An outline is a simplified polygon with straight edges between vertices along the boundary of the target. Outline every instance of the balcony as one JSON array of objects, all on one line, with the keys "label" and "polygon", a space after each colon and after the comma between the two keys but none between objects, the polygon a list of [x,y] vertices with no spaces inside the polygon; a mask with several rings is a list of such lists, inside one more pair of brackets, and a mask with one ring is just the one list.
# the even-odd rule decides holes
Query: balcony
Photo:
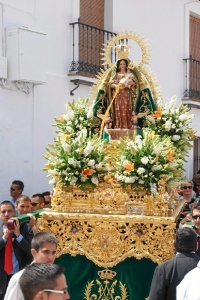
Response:
[{"label": "balcony", "polygon": [[[111,38],[117,34],[115,33],[95,27],[78,21],[79,22],[69,23],[72,28],[72,59],[70,67],[69,74],[77,74],[88,77],[93,77],[102,69],[102,65],[101,54],[103,49],[103,45]],[[116,60],[116,55],[115,58]]]},{"label": "balcony", "polygon": [[196,60],[191,57],[190,58],[184,59],[185,67],[185,88],[183,97],[183,102],[191,107],[193,107],[200,108],[200,61]]}]

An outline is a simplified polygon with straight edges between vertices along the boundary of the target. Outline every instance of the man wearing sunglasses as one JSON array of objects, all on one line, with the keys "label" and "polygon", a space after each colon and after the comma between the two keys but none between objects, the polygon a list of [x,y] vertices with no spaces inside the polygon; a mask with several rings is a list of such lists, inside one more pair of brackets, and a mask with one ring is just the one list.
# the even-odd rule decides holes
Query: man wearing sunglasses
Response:
[{"label": "man wearing sunglasses", "polygon": [[18,180],[14,180],[11,185],[10,188],[10,194],[11,198],[10,201],[14,206],[14,207],[16,206],[16,202],[17,200],[21,195],[24,189],[24,183],[22,181]]},{"label": "man wearing sunglasses", "polygon": [[45,200],[45,206],[43,207],[48,208],[52,207],[51,206],[51,193],[48,191],[46,191],[41,194],[44,196]]},{"label": "man wearing sunglasses", "polygon": [[35,194],[34,194],[31,199],[32,211],[34,211],[44,208],[45,204],[45,199],[43,195],[39,193]]},{"label": "man wearing sunglasses", "polygon": [[20,279],[20,286],[25,300],[34,300],[38,299],[43,300],[65,300],[70,299],[69,293],[68,293],[66,280],[63,269],[62,267],[54,264],[51,265],[34,263],[26,267]]}]

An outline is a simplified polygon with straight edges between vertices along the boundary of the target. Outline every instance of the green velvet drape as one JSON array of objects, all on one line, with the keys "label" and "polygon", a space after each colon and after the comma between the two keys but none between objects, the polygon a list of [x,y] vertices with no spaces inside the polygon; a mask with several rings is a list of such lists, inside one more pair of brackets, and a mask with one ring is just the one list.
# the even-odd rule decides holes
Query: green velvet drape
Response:
[{"label": "green velvet drape", "polygon": [[[122,285],[126,285],[128,297],[127,296],[126,300],[143,300],[148,297],[151,282],[153,274],[156,264],[149,259],[144,259],[138,260],[134,258],[128,258],[124,261],[120,263],[116,266],[108,269],[117,273],[114,279],[109,281],[108,287],[103,296],[103,289],[105,286],[105,282],[99,277],[97,272],[102,270],[106,268],[96,266],[93,262],[89,260],[84,256],[79,255],[74,257],[66,254],[58,258],[55,263],[56,263],[64,267],[65,273],[67,280],[69,288],[69,292],[72,300],[76,300],[87,299],[85,295],[86,288],[93,280],[93,285],[91,289],[90,296],[96,294],[98,298],[89,298],[91,299],[100,300],[124,299],[122,298],[114,298],[117,296],[122,296],[122,292],[120,286],[120,281]],[[113,289],[109,289],[114,281],[117,281],[115,285],[112,285]],[[107,298],[105,298],[105,294],[107,294]],[[102,294],[102,297],[99,296]]]}]

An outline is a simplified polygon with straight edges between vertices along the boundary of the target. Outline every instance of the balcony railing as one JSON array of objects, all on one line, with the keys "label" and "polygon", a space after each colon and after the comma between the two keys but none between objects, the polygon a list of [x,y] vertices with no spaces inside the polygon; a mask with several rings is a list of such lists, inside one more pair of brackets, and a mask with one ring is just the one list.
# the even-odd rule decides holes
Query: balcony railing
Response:
[{"label": "balcony railing", "polygon": [[[86,76],[90,76],[94,77],[98,73],[102,67],[101,55],[103,48],[103,44],[105,44],[108,40],[116,35],[115,33],[95,27],[78,21],[79,22],[69,23],[72,27],[72,59],[70,68],[69,72],[79,73]],[[115,52],[113,59],[117,60],[116,59]],[[113,53],[110,54],[113,56]],[[112,62],[112,56],[111,59]]]},{"label": "balcony railing", "polygon": [[187,59],[184,59],[185,65],[185,85],[184,96],[185,98],[189,98],[191,100],[195,100],[198,102],[200,102],[200,61],[196,60],[191,57]]}]

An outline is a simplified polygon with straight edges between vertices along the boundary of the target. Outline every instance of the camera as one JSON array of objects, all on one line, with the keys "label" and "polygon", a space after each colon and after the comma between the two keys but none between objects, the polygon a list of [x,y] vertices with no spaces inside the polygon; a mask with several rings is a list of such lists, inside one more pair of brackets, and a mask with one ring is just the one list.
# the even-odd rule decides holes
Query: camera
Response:
[{"label": "camera", "polygon": [[16,224],[16,220],[14,219],[9,219],[7,223],[7,228],[10,230],[14,230],[14,228]]}]

